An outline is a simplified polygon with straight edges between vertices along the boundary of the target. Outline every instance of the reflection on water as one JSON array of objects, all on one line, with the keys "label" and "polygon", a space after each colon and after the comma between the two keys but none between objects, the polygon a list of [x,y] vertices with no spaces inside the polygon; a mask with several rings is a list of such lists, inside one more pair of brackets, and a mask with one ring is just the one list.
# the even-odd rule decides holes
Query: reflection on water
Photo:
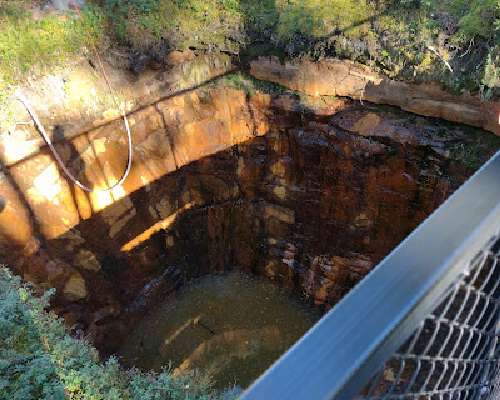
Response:
[{"label": "reflection on water", "polygon": [[143,319],[128,337],[120,352],[125,364],[143,369],[152,369],[159,370],[161,366],[170,364],[176,373],[189,369],[198,369],[211,375],[218,389],[236,385],[247,387],[287,349],[310,328],[319,317],[319,313],[269,282],[238,273],[231,273],[225,275],[205,277],[191,284],[179,292],[175,299],[170,299],[159,306]]}]

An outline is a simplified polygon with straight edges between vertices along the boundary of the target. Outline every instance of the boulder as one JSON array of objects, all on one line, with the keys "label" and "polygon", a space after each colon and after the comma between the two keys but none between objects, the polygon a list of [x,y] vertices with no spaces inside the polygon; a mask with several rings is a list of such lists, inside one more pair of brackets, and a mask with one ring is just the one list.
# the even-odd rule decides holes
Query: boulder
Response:
[{"label": "boulder", "polygon": [[87,290],[86,286],[85,281],[82,276],[78,273],[73,273],[70,277],[66,283],[63,290],[64,295],[68,300],[72,301],[76,301],[81,300],[87,297]]}]

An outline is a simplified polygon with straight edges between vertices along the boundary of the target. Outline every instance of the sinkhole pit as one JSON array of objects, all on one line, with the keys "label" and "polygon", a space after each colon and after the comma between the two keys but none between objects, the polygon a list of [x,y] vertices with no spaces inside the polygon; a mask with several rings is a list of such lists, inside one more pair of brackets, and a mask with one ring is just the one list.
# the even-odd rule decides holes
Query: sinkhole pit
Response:
[{"label": "sinkhole pit", "polygon": [[[308,103],[295,94],[244,90],[226,85],[223,80],[158,101],[129,115],[135,152],[131,172],[125,183],[111,193],[82,193],[61,174],[45,147],[27,156],[23,152],[3,169],[0,181],[5,208],[0,214],[3,239],[0,248],[3,258],[29,280],[57,290],[52,307],[76,333],[83,333],[99,350],[103,358],[117,353],[125,364],[153,370],[170,362],[173,369],[199,368],[212,375],[218,387],[235,384],[244,388],[307,330],[321,314],[333,307],[386,255],[446,199],[498,146],[485,132],[431,118],[419,117],[393,108],[327,97]],[[62,132],[55,144],[71,171],[85,184],[105,187],[121,176],[127,160],[126,142],[119,119],[68,138]]]}]

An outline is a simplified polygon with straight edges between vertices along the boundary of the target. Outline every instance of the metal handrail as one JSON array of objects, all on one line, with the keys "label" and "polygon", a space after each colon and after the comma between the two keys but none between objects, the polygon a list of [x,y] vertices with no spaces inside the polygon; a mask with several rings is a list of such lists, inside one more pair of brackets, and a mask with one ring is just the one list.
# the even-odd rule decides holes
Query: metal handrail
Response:
[{"label": "metal handrail", "polygon": [[466,266],[500,228],[500,151],[487,163],[390,254],[362,281],[242,395],[241,400],[288,399],[300,400],[333,399],[354,399],[373,376],[410,336],[433,309],[438,301],[463,273]]}]

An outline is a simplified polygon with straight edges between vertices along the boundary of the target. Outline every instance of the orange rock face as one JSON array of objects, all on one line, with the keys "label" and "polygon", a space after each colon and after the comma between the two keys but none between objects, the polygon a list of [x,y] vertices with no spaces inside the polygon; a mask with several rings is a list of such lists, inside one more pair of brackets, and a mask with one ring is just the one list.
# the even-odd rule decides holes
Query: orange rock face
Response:
[{"label": "orange rock face", "polygon": [[[43,77],[20,88],[22,92],[29,100],[53,141],[68,141],[82,133],[110,123],[120,117],[123,108],[126,112],[134,112],[167,97],[184,90],[190,90],[233,69],[230,57],[222,54],[204,54],[196,56],[191,51],[170,53],[167,61],[169,66],[166,70],[146,70],[139,76],[107,64],[103,67],[111,82],[113,92],[110,92],[101,72],[97,73],[85,59],[76,65],[70,65],[62,72]],[[19,161],[37,153],[45,143],[33,126],[29,124],[13,124],[17,122],[28,122],[30,118],[22,104],[13,97],[5,107],[15,115],[15,120],[8,123],[0,118],[0,161],[5,165],[12,165]],[[1,113],[7,113],[3,103]]]},{"label": "orange rock face", "polygon": [[[219,83],[164,99],[130,114],[134,151],[132,172],[124,184],[111,192],[83,193],[61,174],[52,157],[44,151],[26,157],[5,168],[9,172],[0,182],[7,205],[0,214],[1,250],[11,265],[28,279],[57,289],[56,311],[90,330],[97,345],[111,353],[118,344],[120,332],[125,332],[123,321],[175,290],[187,280],[205,274],[236,269],[265,276],[328,309],[362,278],[369,270],[457,188],[471,171],[448,157],[446,139],[434,134],[437,123],[396,111],[365,106],[345,100],[322,104],[302,103],[291,95],[250,94]],[[104,188],[119,180],[127,161],[127,144],[121,121],[117,120],[59,143],[58,150],[76,176],[86,184]],[[460,127],[445,126],[460,138]],[[315,90],[316,86],[306,86],[303,91]]]},{"label": "orange rock face", "polygon": [[397,106],[404,110],[420,115],[442,118],[446,120],[480,127],[500,135],[500,104],[496,102],[481,102],[479,98],[468,95],[455,96],[447,92],[436,85],[426,84],[419,85],[398,81],[393,81],[375,72],[368,67],[345,60],[328,59],[317,62],[303,60],[282,64],[278,58],[274,57],[267,58],[261,57],[251,63],[251,74],[259,79],[278,83],[288,88],[302,92],[312,96],[338,96],[369,101],[379,104],[384,104]]}]

